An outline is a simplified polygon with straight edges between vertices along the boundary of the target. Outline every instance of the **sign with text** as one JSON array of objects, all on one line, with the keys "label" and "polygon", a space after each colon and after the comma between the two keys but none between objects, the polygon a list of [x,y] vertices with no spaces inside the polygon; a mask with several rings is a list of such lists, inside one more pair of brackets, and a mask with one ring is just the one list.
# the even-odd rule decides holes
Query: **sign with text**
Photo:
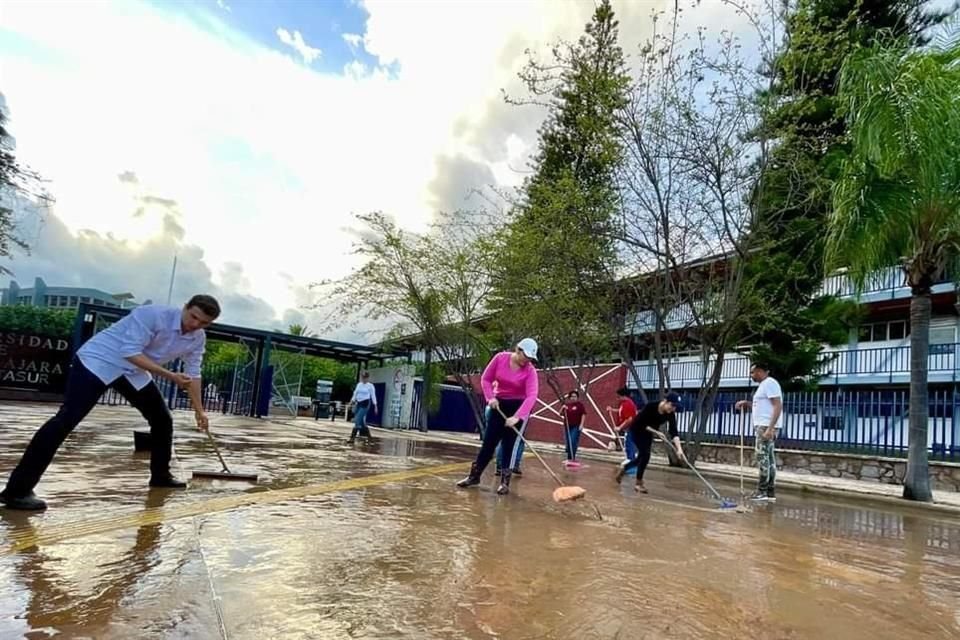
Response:
[{"label": "sign with text", "polygon": [[72,352],[70,348],[70,340],[60,337],[53,337],[30,333],[11,331],[0,331],[0,388],[31,390],[48,393],[63,393],[65,389],[67,373]]}]

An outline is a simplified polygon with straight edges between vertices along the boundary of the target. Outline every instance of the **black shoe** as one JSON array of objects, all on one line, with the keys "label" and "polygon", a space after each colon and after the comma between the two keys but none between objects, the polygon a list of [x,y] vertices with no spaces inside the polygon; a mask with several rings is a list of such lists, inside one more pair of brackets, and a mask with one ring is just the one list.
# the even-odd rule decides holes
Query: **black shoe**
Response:
[{"label": "black shoe", "polygon": [[502,471],[501,478],[501,482],[496,491],[498,495],[507,495],[510,491],[510,484],[512,472],[510,470]]},{"label": "black shoe", "polygon": [[457,482],[456,487],[465,488],[479,484],[481,480],[481,474],[476,463],[473,463],[467,477]]},{"label": "black shoe", "polygon": [[497,467],[495,471],[495,476],[499,477],[500,475],[501,477],[501,468],[499,467]]},{"label": "black shoe", "polygon": [[12,497],[5,495],[5,492],[0,492],[0,501],[9,509],[17,510],[38,511],[45,510],[47,507],[46,503],[32,492],[22,497]]},{"label": "black shoe", "polygon": [[157,478],[151,477],[149,482],[149,486],[157,488],[162,488],[183,489],[187,487],[187,483],[179,480],[170,475],[161,477]]},{"label": "black shoe", "polygon": [[519,469],[514,469],[512,473],[513,475],[518,477],[522,477],[522,471]]}]

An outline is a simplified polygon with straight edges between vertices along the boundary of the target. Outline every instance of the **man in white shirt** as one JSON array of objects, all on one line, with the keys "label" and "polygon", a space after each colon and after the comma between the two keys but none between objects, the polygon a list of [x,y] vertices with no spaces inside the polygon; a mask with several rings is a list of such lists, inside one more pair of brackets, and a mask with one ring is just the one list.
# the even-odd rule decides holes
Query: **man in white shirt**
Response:
[{"label": "man in white shirt", "polygon": [[358,434],[363,436],[368,442],[372,440],[372,435],[366,424],[366,418],[368,411],[372,408],[374,413],[378,412],[375,386],[369,382],[369,373],[365,371],[362,375],[361,380],[357,385],[352,397],[351,402],[354,406],[354,427],[349,438],[348,443],[353,443]]},{"label": "man in white shirt", "polygon": [[[47,505],[32,492],[64,440],[95,406],[106,389],[113,388],[139,410],[149,424],[152,444],[149,485],[154,487],[183,488],[187,485],[173,477],[169,468],[172,444],[173,420],[165,402],[151,375],[168,379],[187,391],[194,408],[197,427],[204,432],[208,427],[208,420],[203,407],[200,372],[205,345],[205,328],[221,314],[219,304],[212,296],[196,295],[182,308],[157,305],[141,306],[89,340],[77,352],[70,368],[64,402],[57,414],[43,425],[35,434],[0,495],[0,500],[10,509],[43,510]],[[177,373],[161,366],[179,358],[185,363],[185,373]]]},{"label": "man in white shirt", "polygon": [[750,371],[751,379],[758,384],[752,401],[743,400],[736,403],[736,409],[752,409],[755,432],[755,450],[759,473],[758,490],[751,496],[751,500],[762,502],[775,502],[775,487],[776,467],[775,448],[776,430],[781,427],[783,405],[781,388],[777,380],[770,376],[766,364],[754,363]]}]

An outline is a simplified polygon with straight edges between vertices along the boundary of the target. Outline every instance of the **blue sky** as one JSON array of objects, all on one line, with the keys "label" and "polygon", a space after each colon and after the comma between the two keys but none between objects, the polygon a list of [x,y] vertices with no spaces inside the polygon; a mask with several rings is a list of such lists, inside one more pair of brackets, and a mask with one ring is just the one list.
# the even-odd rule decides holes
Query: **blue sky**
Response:
[{"label": "blue sky", "polygon": [[[160,10],[178,12],[195,16],[214,16],[229,26],[265,46],[288,54],[314,69],[323,72],[340,72],[349,62],[358,61],[368,66],[375,66],[377,61],[360,46],[350,45],[343,35],[362,36],[369,13],[360,3],[350,0],[326,0],[322,1],[290,0],[192,0],[183,4],[152,0]],[[298,32],[307,46],[320,49],[322,53],[312,62],[306,63],[290,46],[282,44],[277,34],[277,29],[284,29],[291,34]]]}]

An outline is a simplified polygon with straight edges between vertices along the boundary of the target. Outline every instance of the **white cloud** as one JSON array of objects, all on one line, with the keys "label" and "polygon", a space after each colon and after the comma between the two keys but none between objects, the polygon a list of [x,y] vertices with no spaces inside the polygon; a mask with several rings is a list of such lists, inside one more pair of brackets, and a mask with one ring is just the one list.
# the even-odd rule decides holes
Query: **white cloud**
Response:
[{"label": "white cloud", "polygon": [[320,57],[322,53],[320,49],[309,46],[304,40],[300,32],[295,29],[292,34],[283,28],[277,28],[276,33],[281,42],[289,46],[299,53],[306,64],[310,64]]},{"label": "white cloud", "polygon": [[344,33],[342,36],[343,40],[349,44],[352,48],[356,49],[362,44],[363,40],[363,36],[358,34],[348,33]]},{"label": "white cloud", "polygon": [[216,0],[217,6],[222,10],[228,12],[232,12],[232,8],[227,4],[226,0]]},{"label": "white cloud", "polygon": [[[64,233],[76,239],[84,228],[130,249],[117,254],[139,265],[136,251],[160,247],[167,252],[144,268],[162,274],[148,288],[165,299],[171,244],[162,214],[131,217],[131,198],[152,193],[177,202],[178,243],[199,253],[203,267],[195,270],[197,286],[244,287],[237,295],[258,298],[277,319],[305,302],[304,284],[345,275],[358,263],[350,251],[352,214],[383,209],[410,230],[422,230],[437,210],[465,206],[469,189],[491,179],[503,186],[516,184],[537,141],[536,132],[544,114],[538,108],[505,106],[499,90],[522,93],[516,75],[528,47],[547,57],[551,42],[579,37],[595,6],[592,0],[568,1],[419,3],[367,0],[368,19],[361,43],[381,66],[347,65],[342,73],[317,71],[230,28],[217,12],[199,17],[151,3],[60,3],[55,21],[42,3],[6,3],[0,30],[3,83],[20,158],[48,177]],[[650,11],[668,0],[616,2],[623,47],[629,55],[650,31]],[[48,261],[11,264],[21,277],[57,269],[53,255]],[[76,279],[107,277],[95,260],[82,260],[72,267]],[[137,175],[139,184],[117,180],[126,170]],[[293,48],[300,34],[281,30]],[[246,309],[251,303],[243,297],[235,304]],[[135,291],[141,299],[157,294]],[[123,263],[110,262],[122,275]]]}]

